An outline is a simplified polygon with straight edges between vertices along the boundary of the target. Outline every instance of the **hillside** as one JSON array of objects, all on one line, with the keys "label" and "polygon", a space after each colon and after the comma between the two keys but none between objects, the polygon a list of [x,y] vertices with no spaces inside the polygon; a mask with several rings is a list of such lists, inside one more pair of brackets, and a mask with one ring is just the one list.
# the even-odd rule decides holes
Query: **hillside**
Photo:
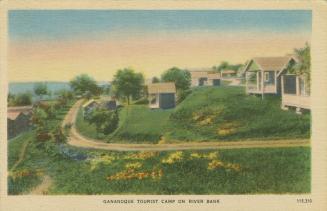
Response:
[{"label": "hillside", "polygon": [[95,127],[84,121],[80,113],[77,123],[80,132],[85,136],[96,138],[110,142],[131,143],[155,143],[187,141],[220,141],[237,140],[258,139],[262,140],[267,139],[281,139],[288,138],[292,139],[301,138],[309,138],[310,134],[310,114],[298,115],[293,111],[284,111],[280,109],[280,99],[275,96],[268,96],[263,100],[259,97],[246,95],[242,87],[205,87],[195,89],[185,100],[174,109],[166,110],[158,109],[150,110],[147,105],[132,105],[123,107],[119,112],[119,116],[120,120],[118,129],[112,134],[106,137],[100,134],[96,134]]},{"label": "hillside", "polygon": [[301,138],[308,138],[310,135],[310,114],[298,115],[293,111],[284,111],[280,109],[280,99],[276,96],[268,96],[263,100],[259,97],[246,95],[242,87],[223,87],[219,88],[211,87],[207,87],[194,90],[192,94],[187,99],[181,103],[171,115],[167,123],[169,127],[166,134],[167,139],[190,140],[188,141],[201,140],[227,140],[256,139]]}]

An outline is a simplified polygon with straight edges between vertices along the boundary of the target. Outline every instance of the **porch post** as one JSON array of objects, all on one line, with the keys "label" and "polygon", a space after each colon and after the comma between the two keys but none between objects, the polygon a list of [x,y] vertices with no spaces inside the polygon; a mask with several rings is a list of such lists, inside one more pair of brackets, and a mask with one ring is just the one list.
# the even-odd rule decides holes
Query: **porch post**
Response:
[{"label": "porch post", "polygon": [[276,71],[274,71],[274,75],[275,75],[274,79],[275,89],[276,94],[278,94],[277,91],[277,79],[276,75],[277,77]]},{"label": "porch post", "polygon": [[[248,72],[245,72],[245,80],[246,92],[248,95]],[[222,81],[222,76],[221,79]]]},{"label": "porch post", "polygon": [[281,95],[283,95],[284,91],[284,77],[282,74],[281,79]]},{"label": "porch post", "polygon": [[259,83],[261,83],[259,79],[259,70],[258,72],[257,70],[256,75],[257,81],[256,79],[257,83],[257,91],[259,91],[259,86],[260,88]]},{"label": "porch post", "polygon": [[299,78],[300,77],[296,76],[296,94],[298,97],[300,93],[299,90],[300,92],[300,87]]},{"label": "porch post", "polygon": [[261,83],[262,97],[262,101],[264,98],[264,72],[262,69],[261,74]]},{"label": "porch post", "polygon": [[282,98],[281,96],[282,100],[281,107],[283,110],[288,110],[288,107],[285,106],[283,101],[284,101],[283,97],[284,99],[284,77],[282,74],[281,79],[281,94]]}]

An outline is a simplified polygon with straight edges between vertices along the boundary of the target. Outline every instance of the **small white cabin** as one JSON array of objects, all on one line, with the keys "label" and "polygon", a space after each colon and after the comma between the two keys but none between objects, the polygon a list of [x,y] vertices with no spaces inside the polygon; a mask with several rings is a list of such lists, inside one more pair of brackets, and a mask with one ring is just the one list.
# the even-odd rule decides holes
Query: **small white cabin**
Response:
[{"label": "small white cabin", "polygon": [[274,94],[281,95],[281,76],[286,73],[284,72],[290,64],[294,64],[296,62],[293,58],[289,56],[283,57],[261,57],[253,58],[247,65],[244,70],[246,83],[246,92],[249,94]]},{"label": "small white cabin", "polygon": [[192,87],[207,86],[220,86],[221,82],[221,76],[219,73],[215,73],[211,71],[190,71],[191,75],[191,85]]},{"label": "small white cabin", "polygon": [[173,82],[168,82],[166,83],[157,83],[149,84],[148,86],[148,90],[149,98],[148,96],[149,102],[149,107],[152,108],[158,108],[167,109],[174,108],[176,103],[176,90],[175,83]]}]

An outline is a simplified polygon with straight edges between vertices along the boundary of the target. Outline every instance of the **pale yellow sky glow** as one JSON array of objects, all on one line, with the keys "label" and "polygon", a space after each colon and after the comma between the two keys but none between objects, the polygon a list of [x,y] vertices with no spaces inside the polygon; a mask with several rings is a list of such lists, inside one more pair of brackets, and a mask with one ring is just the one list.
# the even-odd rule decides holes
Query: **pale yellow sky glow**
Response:
[{"label": "pale yellow sky glow", "polygon": [[115,37],[111,37],[94,40],[88,39],[49,41],[32,41],[34,42],[11,41],[9,47],[9,68],[8,77],[10,81],[68,81],[78,74],[86,73],[100,81],[111,81],[117,69],[127,67],[131,67],[144,74],[147,79],[153,76],[159,76],[165,70],[173,66],[184,68],[190,68],[209,67],[216,65],[225,60],[231,63],[243,63],[252,57],[259,56],[282,56],[289,53],[292,53],[294,48],[302,47],[305,43],[310,41],[310,35],[306,34],[296,34],[284,33],[274,34],[262,33],[250,34],[238,32],[239,33],[208,33],[199,31],[194,33],[162,34],[141,36]]}]

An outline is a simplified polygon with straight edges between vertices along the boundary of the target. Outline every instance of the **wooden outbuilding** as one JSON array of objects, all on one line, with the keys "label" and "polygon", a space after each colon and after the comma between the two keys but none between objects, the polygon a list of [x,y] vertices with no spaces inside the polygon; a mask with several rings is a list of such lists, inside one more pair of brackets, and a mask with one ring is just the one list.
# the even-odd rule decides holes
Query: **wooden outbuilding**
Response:
[{"label": "wooden outbuilding", "polygon": [[18,107],[8,107],[7,110],[7,133],[8,139],[14,138],[15,137],[21,133],[30,129],[32,125],[31,124],[32,110],[32,106],[20,106]]},{"label": "wooden outbuilding", "polygon": [[166,82],[168,83],[158,83],[150,84],[148,85],[149,103],[149,107],[152,108],[158,108],[167,109],[174,108],[176,104],[176,90],[175,83],[171,82]]},{"label": "wooden outbuilding", "polygon": [[191,75],[191,85],[192,87],[211,86],[220,86],[221,84],[221,77],[220,73],[216,73],[212,71],[208,71],[204,70],[206,71],[190,71]]}]

